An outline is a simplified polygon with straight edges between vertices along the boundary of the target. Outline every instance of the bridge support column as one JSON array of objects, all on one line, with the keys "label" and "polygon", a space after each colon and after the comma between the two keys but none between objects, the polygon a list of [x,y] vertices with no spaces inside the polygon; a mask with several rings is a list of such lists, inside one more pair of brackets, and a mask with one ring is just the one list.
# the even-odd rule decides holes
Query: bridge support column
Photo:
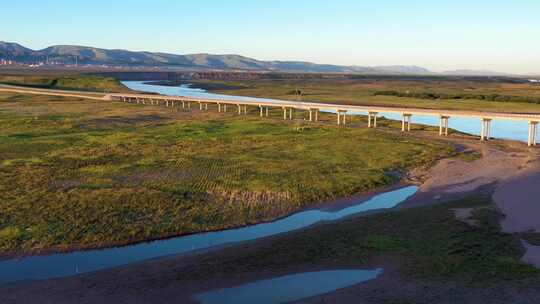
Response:
[{"label": "bridge support column", "polygon": [[245,116],[247,113],[247,105],[244,105],[243,111]]},{"label": "bridge support column", "polygon": [[184,110],[185,106],[185,101],[182,101],[182,107]]},{"label": "bridge support column", "polygon": [[311,108],[307,109],[309,110],[309,121],[312,122],[313,120],[312,109]]},{"label": "bridge support column", "polygon": [[287,118],[287,109],[286,107],[282,107],[283,113],[283,120],[286,120]]},{"label": "bridge support column", "polygon": [[224,104],[223,107],[223,111],[226,112],[227,112],[227,104]]},{"label": "bridge support column", "polygon": [[411,124],[411,120],[412,114],[404,113],[403,112],[402,119],[402,132],[409,131],[410,131]]},{"label": "bridge support column", "polygon": [[203,109],[203,105],[200,101],[199,103],[199,110],[202,111]]},{"label": "bridge support column", "polygon": [[337,117],[337,124],[339,125],[343,124],[344,126],[346,123],[346,110],[338,110],[336,111]]},{"label": "bridge support column", "polygon": [[218,112],[221,112],[221,103],[217,103],[218,107]]},{"label": "bridge support column", "polygon": [[240,116],[241,112],[241,105],[239,104],[237,104],[238,109],[238,113]]},{"label": "bridge support column", "polygon": [[528,124],[529,129],[528,138],[528,146],[535,146],[537,143],[537,133],[538,121],[529,121],[529,126]]},{"label": "bridge support column", "polygon": [[191,109],[191,102],[188,102],[188,109]]},{"label": "bridge support column", "polygon": [[[376,128],[377,126],[377,112],[368,112],[368,128],[372,128],[370,127]],[[373,119],[373,123],[372,121]]]},{"label": "bridge support column", "polygon": [[480,139],[481,137],[481,141],[489,140],[491,136],[491,123],[492,119],[488,118],[482,118],[481,132]]},{"label": "bridge support column", "polygon": [[440,116],[439,127],[439,136],[445,135],[446,136],[448,135],[448,131],[449,119],[451,117],[442,115]]},{"label": "bridge support column", "polygon": [[205,105],[205,110],[208,110],[208,103],[203,104]]},{"label": "bridge support column", "polygon": [[260,104],[259,106],[260,112],[260,117],[263,117],[263,108]]},{"label": "bridge support column", "polygon": [[314,109],[315,113],[315,122],[318,122],[318,115],[319,109]]},{"label": "bridge support column", "polygon": [[289,108],[289,120],[292,120],[293,118],[293,108],[291,108],[293,107]]},{"label": "bridge support column", "polygon": [[265,116],[268,117],[269,115],[269,107],[265,107]]}]

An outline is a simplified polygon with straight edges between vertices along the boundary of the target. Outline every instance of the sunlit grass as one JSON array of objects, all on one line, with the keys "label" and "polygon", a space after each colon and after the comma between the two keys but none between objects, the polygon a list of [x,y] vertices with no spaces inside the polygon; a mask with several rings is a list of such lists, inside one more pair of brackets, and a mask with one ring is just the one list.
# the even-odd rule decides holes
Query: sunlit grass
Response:
[{"label": "sunlit grass", "polygon": [[6,229],[9,240],[0,244],[0,251],[36,251],[51,248],[98,247],[208,230],[220,229],[273,219],[314,203],[369,190],[396,182],[396,178],[387,172],[426,165],[453,152],[453,148],[443,142],[422,140],[378,130],[363,128],[344,128],[323,124],[313,125],[303,121],[287,122],[276,119],[261,119],[255,115],[239,116],[214,112],[175,112],[165,108],[137,106],[115,103],[26,96],[10,102],[11,95],[2,94],[0,98],[0,184],[0,229]]}]

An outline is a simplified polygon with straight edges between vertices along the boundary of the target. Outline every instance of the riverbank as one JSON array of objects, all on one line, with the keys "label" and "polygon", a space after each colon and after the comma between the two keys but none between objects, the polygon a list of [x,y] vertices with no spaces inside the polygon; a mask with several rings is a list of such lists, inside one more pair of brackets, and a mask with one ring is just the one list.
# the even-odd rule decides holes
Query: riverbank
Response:
[{"label": "riverbank", "polygon": [[256,114],[243,117],[222,114],[215,111],[182,111],[174,109],[44,96],[32,96],[6,93],[0,96],[0,123],[3,131],[0,147],[2,166],[0,182],[3,197],[0,251],[7,256],[69,251],[79,249],[101,248],[200,232],[219,230],[273,220],[315,204],[393,184],[400,178],[394,173],[429,164],[453,153],[452,145],[436,140],[423,140],[384,131],[365,128],[342,128],[327,123],[335,119],[330,115],[322,114],[320,124],[309,124],[301,119],[283,123],[279,109],[271,112],[271,118],[262,120]]},{"label": "riverbank", "polygon": [[[502,217],[498,206],[491,202],[491,193],[511,175],[534,170],[536,157],[520,143],[496,142],[480,146],[472,140],[449,138],[467,149],[478,147],[483,157],[446,159],[430,169],[411,173],[411,177],[423,182],[418,193],[394,211],[353,217],[336,223],[320,224],[314,227],[218,250],[155,260],[71,278],[0,286],[5,303],[35,303],[28,294],[39,295],[40,303],[68,303],[74,299],[81,303],[104,302],[169,303],[173,302],[194,303],[192,296],[197,293],[229,287],[294,273],[329,269],[384,268],[383,274],[376,279],[323,295],[303,300],[298,303],[358,303],[360,298],[366,303],[385,303],[400,300],[414,303],[453,302],[468,303],[486,302],[495,303],[534,303],[540,294],[540,278],[537,270],[519,262],[526,252],[520,241],[520,235],[502,232],[499,222]],[[482,173],[487,175],[479,181],[476,170],[487,165],[496,168]],[[516,158],[506,162],[500,160],[503,155]],[[510,171],[507,162],[515,166]],[[499,175],[507,170],[512,174]]]},{"label": "riverbank", "polygon": [[[144,286],[140,293],[146,298],[156,299],[166,292],[173,298],[189,298],[190,294],[177,292],[157,286],[151,290],[143,288],[154,285],[134,277],[133,270],[138,269],[138,275],[145,275],[177,288],[194,285],[193,292],[258,280],[266,273],[268,277],[283,274],[335,267],[383,267],[390,270],[374,281],[378,283],[377,293],[381,293],[381,286],[397,286],[399,279],[413,291],[402,289],[392,294],[407,298],[407,291],[412,302],[420,302],[427,297],[413,286],[423,286],[430,289],[429,297],[433,300],[442,295],[447,298],[456,287],[466,291],[463,302],[486,297],[482,290],[504,290],[496,295],[517,300],[528,301],[536,296],[537,276],[535,270],[518,263],[521,256],[527,261],[535,261],[535,251],[532,247],[524,256],[524,246],[520,241],[522,233],[512,234],[501,232],[498,223],[503,214],[488,199],[491,193],[507,182],[518,183],[505,187],[510,190],[517,189],[522,200],[532,197],[526,182],[534,184],[538,156],[533,149],[525,148],[522,143],[495,141],[480,145],[475,138],[454,134],[447,138],[439,138],[428,128],[416,128],[413,134],[402,134],[394,128],[381,130],[396,139],[406,136],[408,142],[413,139],[415,143],[436,140],[448,141],[451,146],[457,146],[461,152],[456,158],[443,160],[430,169],[411,171],[408,178],[422,184],[421,191],[396,210],[397,218],[392,212],[385,216],[378,214],[349,219],[336,225],[322,225],[281,237],[276,237],[225,249],[232,250],[231,259],[222,260],[220,252],[198,253],[199,260],[191,260],[190,268],[181,270],[189,274],[191,270],[202,275],[198,283],[188,278],[178,279],[179,272],[172,273],[162,266],[157,267],[149,272],[144,269],[156,261],[141,264],[142,270],[136,265],[122,267],[127,278],[113,277],[121,285],[116,300],[129,298],[134,285]],[[532,200],[516,206],[511,200],[516,194],[506,194],[506,207],[513,212],[505,215],[516,223],[524,223],[524,216],[531,214]],[[117,288],[112,285],[96,284],[91,274],[82,276],[95,287],[85,291],[95,300],[102,296],[103,289]],[[505,278],[504,282],[489,282],[489,286],[475,286],[471,282],[488,280],[488,277],[473,277],[479,273],[488,273],[497,278]],[[284,253],[270,259],[268,247],[258,247],[268,241],[283,247]],[[44,298],[62,302],[67,300],[62,295],[53,293],[60,287],[51,285],[52,291],[44,294]],[[339,292],[329,294],[339,303],[346,301],[347,297]],[[523,298],[511,297],[517,286],[525,290]],[[362,284],[350,288],[349,298],[364,288]],[[216,274],[204,270],[210,257],[217,263],[210,267]],[[419,261],[418,246],[431,254]],[[389,302],[388,295],[366,294],[365,295]],[[257,248],[244,254],[243,249],[253,243]],[[220,262],[240,270],[226,268],[219,273]],[[233,281],[238,275],[245,275],[249,277],[246,281]],[[328,231],[328,238],[321,243],[320,232]],[[177,264],[191,257],[172,257]],[[72,286],[70,279],[52,281]],[[251,259],[259,260],[262,256],[263,263],[252,265]],[[41,293],[42,284],[37,282],[35,292]],[[115,268],[102,274],[117,275]],[[420,272],[426,275],[419,278],[411,275]],[[300,242],[297,247],[283,243]],[[21,296],[18,300],[25,298],[15,291],[14,296]],[[425,265],[420,269],[410,266]],[[400,232],[395,231],[396,226],[400,226]],[[253,268],[244,269],[243,264]],[[419,223],[426,227],[415,227]],[[403,220],[410,215],[410,221]],[[13,286],[27,286],[22,283]],[[237,261],[238,256],[244,257]]]},{"label": "riverbank", "polygon": [[[205,81],[197,79],[190,84],[203,88],[207,86],[212,93],[274,99],[291,100],[296,100],[349,105],[407,107],[453,110],[486,111],[513,113],[540,113],[540,105],[530,101],[537,99],[540,94],[540,86],[529,84],[521,84],[498,82],[487,82],[468,80],[443,81],[435,79],[400,80],[396,79],[363,79],[295,80],[291,79],[281,80]],[[379,94],[390,90],[421,95],[473,95],[467,98],[451,99],[412,97],[387,96]],[[507,101],[495,101],[483,98],[487,97],[494,98],[512,97]],[[220,86],[226,87],[238,87],[238,89],[219,89]]]}]

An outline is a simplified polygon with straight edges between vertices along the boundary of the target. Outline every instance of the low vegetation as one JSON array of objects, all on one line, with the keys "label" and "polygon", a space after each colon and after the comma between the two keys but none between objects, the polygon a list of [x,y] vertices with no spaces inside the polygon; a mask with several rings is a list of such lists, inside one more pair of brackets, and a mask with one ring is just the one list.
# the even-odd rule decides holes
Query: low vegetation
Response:
[{"label": "low vegetation", "polygon": [[[503,233],[498,223],[501,216],[488,197],[479,196],[449,203],[432,206],[392,211],[340,221],[339,225],[325,224],[277,238],[246,250],[236,252],[225,260],[221,257],[209,258],[192,272],[181,274],[189,277],[211,273],[228,272],[248,272],[273,267],[285,269],[302,265],[365,265],[381,256],[399,264],[400,270],[410,278],[447,281],[452,280],[468,286],[484,286],[504,282],[526,282],[540,279],[540,272],[532,266],[521,263],[520,259],[524,252],[518,236]],[[471,219],[475,224],[466,223],[455,218],[453,208],[474,208]]]},{"label": "low vegetation", "polygon": [[[225,228],[273,219],[319,201],[345,196],[396,182],[395,171],[428,164],[453,152],[453,147],[441,142],[422,140],[374,129],[340,128],[334,125],[334,117],[323,115],[321,125],[306,124],[302,121],[283,123],[280,111],[270,113],[275,119],[260,120],[258,112],[245,116],[219,114],[214,108],[204,112],[178,112],[165,108],[42,96],[3,94],[0,98],[0,209],[0,252],[27,252],[51,249],[60,250],[106,246],[187,233]],[[333,125],[325,125],[323,120],[331,120]]]},{"label": "low vegetation", "polygon": [[540,104],[540,97],[515,96],[495,94],[495,93],[486,95],[482,94],[454,94],[444,93],[422,92],[401,92],[390,90],[385,91],[377,91],[372,94],[375,96],[392,96],[425,99],[435,100],[442,99],[465,100],[480,100],[500,102],[520,102],[533,103]]},{"label": "low vegetation", "polygon": [[124,92],[129,90],[116,79],[109,77],[82,75],[67,75],[63,76],[49,75],[23,75],[0,75],[0,83],[5,84],[24,86],[33,88],[52,89],[101,92]]},{"label": "low vegetation", "polygon": [[195,85],[199,87],[206,87],[215,92],[224,94],[273,98],[289,100],[308,101],[354,105],[369,105],[415,107],[443,109],[508,112],[533,112],[540,113],[540,86],[531,83],[515,82],[483,78],[476,81],[468,79],[422,78],[413,79],[396,77],[392,78],[372,76],[355,79],[262,80],[210,81],[196,81]]}]

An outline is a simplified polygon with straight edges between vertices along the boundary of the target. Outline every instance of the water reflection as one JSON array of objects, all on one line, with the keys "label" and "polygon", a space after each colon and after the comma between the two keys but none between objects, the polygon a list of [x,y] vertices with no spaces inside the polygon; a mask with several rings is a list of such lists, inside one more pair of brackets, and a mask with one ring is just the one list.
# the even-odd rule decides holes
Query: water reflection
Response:
[{"label": "water reflection", "polygon": [[204,304],[224,304],[228,303],[243,304],[273,304],[289,302],[326,293],[373,279],[382,273],[382,269],[376,269],[374,270],[339,270],[312,272],[289,275],[271,279],[250,283],[236,287],[212,291],[207,292],[195,295],[194,298]]}]

